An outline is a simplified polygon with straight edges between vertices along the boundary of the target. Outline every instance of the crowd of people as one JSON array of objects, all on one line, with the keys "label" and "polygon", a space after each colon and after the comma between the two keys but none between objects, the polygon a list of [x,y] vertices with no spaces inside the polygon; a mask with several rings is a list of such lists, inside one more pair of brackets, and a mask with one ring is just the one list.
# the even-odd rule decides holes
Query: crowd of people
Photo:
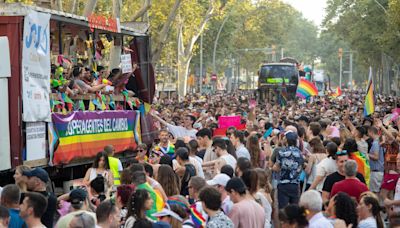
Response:
[{"label": "crowd of people", "polygon": [[[339,98],[317,97],[307,101],[289,101],[286,106],[262,101],[254,106],[250,94],[213,95],[209,96],[191,95],[180,101],[171,99],[158,99],[150,112],[159,131],[158,136],[151,145],[139,144],[131,160],[124,165],[119,159],[113,145],[108,145],[95,158],[92,167],[88,169],[80,186],[57,198],[48,188],[49,176],[45,169],[19,166],[14,173],[15,183],[4,186],[1,195],[0,220],[1,226],[18,227],[127,227],[167,227],[180,228],[199,227],[220,228],[241,227],[245,228],[284,227],[354,227],[367,228],[400,227],[400,193],[399,168],[400,120],[392,112],[397,106],[398,98],[377,96],[375,113],[367,118],[363,114],[363,93],[346,91],[344,96]],[[220,130],[217,120],[222,116],[240,116],[242,125]]]}]

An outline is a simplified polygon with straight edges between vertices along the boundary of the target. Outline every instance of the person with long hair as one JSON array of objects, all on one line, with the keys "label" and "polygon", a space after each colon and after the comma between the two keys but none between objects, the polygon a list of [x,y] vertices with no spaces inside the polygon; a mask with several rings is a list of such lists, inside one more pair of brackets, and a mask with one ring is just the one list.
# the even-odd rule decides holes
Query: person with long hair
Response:
[{"label": "person with long hair", "polygon": [[339,193],[330,199],[328,206],[326,210],[327,213],[331,219],[331,220],[334,226],[339,218],[340,219],[342,220],[346,223],[346,227],[350,225],[351,223],[352,227],[357,227],[358,221],[356,209],[356,205],[355,201],[346,193],[340,192]]},{"label": "person with long hair", "polygon": [[144,189],[137,189],[131,196],[128,202],[128,211],[124,228],[130,228],[134,227],[135,223],[136,223],[141,220],[149,220],[146,216],[146,211],[151,209],[154,203],[148,191]]},{"label": "person with long hair", "polygon": [[252,167],[257,168],[263,168],[265,165],[265,156],[263,156],[263,152],[260,147],[258,135],[253,135],[249,137],[247,142],[247,146],[246,146],[250,154],[251,161],[252,165]]},{"label": "person with long hair", "polygon": [[271,197],[272,192],[272,188],[271,184],[269,180],[269,176],[266,170],[261,168],[256,168],[255,171],[257,172],[259,189],[258,192],[259,192],[265,196],[265,197],[271,205],[273,204],[272,195]]},{"label": "person with long hair", "polygon": [[23,175],[23,172],[26,171],[30,171],[31,169],[30,167],[23,165],[19,165],[21,166],[17,166],[15,170],[15,174],[13,176],[15,183],[19,188],[21,192],[26,192],[28,191],[27,186],[28,177]]},{"label": "person with long hair", "polygon": [[83,184],[84,183],[88,186],[89,186],[91,181],[93,180],[99,175],[103,176],[105,178],[107,187],[109,188],[114,185],[113,184],[114,180],[112,172],[110,171],[107,154],[104,152],[99,152],[96,156],[96,157],[91,168],[88,169],[83,180]]},{"label": "person with long hair", "polygon": [[135,189],[135,186],[131,184],[122,184],[117,187],[116,195],[115,198],[115,202],[118,207],[119,209],[120,207],[121,221],[121,225],[123,225],[125,224],[125,220],[128,212],[128,206],[129,200],[131,196]]},{"label": "person with long hair", "polygon": [[370,227],[383,228],[384,226],[381,216],[380,211],[381,213],[381,207],[379,204],[379,202],[376,197],[369,196],[365,196],[361,198],[360,202],[357,207],[357,212],[359,217],[359,221],[358,228],[368,228]]},{"label": "person with long hair", "polygon": [[281,228],[306,228],[308,225],[308,221],[306,217],[306,209],[297,205],[293,204],[287,206],[279,211],[279,219],[281,223]]},{"label": "person with long hair", "polygon": [[180,188],[179,178],[178,177],[173,170],[169,165],[160,165],[159,170],[158,168],[157,180],[161,185],[165,192],[167,196],[168,197],[179,194]]},{"label": "person with long hair", "polygon": [[306,183],[306,187],[305,190],[307,190],[311,185],[314,181],[316,177],[317,166],[323,159],[327,158],[326,150],[325,149],[323,145],[321,140],[317,137],[313,137],[309,142],[309,143],[311,147],[311,154],[309,155],[307,164],[305,170],[306,174],[308,175]]},{"label": "person with long hair", "polygon": [[241,177],[247,188],[248,192],[248,198],[254,200],[262,206],[264,210],[266,217],[266,219],[265,224],[269,225],[265,227],[270,227],[271,218],[272,210],[272,206],[270,202],[265,196],[265,195],[260,192],[260,187],[259,183],[258,174],[256,170],[255,169],[251,169],[246,171],[245,171]]}]

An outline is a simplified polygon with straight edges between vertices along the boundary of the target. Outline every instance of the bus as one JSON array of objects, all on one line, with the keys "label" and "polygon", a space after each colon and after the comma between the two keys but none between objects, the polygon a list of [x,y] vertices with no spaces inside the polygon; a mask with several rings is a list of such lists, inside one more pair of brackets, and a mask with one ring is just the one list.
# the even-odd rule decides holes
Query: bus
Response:
[{"label": "bus", "polygon": [[291,100],[295,98],[297,86],[299,81],[299,72],[296,63],[281,62],[279,63],[270,63],[262,64],[259,71],[258,88],[259,99],[268,99],[269,101],[277,99],[277,95],[282,89],[286,89],[287,99]]}]

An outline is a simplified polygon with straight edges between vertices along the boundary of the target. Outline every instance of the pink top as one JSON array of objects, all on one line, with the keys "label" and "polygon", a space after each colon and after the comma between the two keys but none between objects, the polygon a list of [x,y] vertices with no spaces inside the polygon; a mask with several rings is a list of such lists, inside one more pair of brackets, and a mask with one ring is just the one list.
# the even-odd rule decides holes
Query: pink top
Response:
[{"label": "pink top", "polygon": [[232,221],[234,223],[234,227],[237,228],[263,228],[266,220],[266,218],[264,210],[258,203],[253,200],[244,199],[238,203],[235,203],[233,207],[228,216]]}]

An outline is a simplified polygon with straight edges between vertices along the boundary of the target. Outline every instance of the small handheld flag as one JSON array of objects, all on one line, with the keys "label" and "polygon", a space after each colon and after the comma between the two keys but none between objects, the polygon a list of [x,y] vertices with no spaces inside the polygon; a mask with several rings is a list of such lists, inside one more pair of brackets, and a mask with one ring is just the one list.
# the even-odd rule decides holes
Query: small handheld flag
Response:
[{"label": "small handheld flag", "polygon": [[372,79],[372,69],[370,66],[369,73],[369,79],[368,81],[366,93],[364,107],[364,117],[365,117],[374,113],[375,109],[374,92],[374,85]]},{"label": "small handheld flag", "polygon": [[318,95],[318,90],[315,85],[311,82],[303,78],[301,78],[298,85],[296,93],[296,96],[301,98],[305,99],[311,96],[315,96]]}]

